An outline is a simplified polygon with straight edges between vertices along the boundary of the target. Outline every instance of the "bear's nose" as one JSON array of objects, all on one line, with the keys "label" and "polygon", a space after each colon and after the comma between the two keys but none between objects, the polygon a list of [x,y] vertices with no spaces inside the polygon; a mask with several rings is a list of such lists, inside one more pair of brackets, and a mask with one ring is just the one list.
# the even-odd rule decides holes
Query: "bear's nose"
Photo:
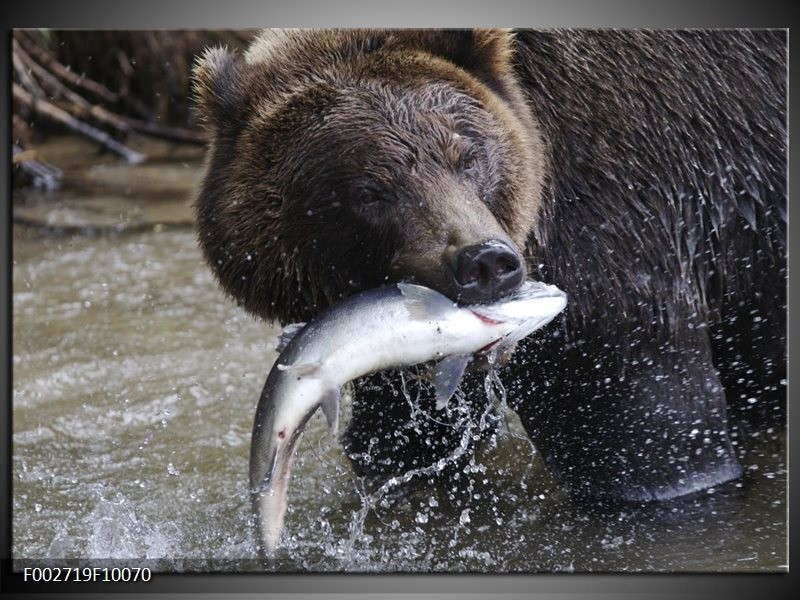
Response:
[{"label": "bear's nose", "polygon": [[456,254],[452,273],[457,301],[464,304],[489,303],[496,300],[516,290],[522,282],[524,273],[519,256],[508,244],[499,240],[489,240],[478,244],[464,247]]}]

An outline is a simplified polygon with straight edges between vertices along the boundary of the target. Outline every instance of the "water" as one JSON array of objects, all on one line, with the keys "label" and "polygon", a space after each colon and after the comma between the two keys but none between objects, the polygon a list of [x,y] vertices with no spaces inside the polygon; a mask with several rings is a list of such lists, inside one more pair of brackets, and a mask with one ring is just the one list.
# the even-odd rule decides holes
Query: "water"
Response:
[{"label": "water", "polygon": [[[125,193],[106,183],[45,198],[29,197],[24,214],[50,224],[50,232],[15,226],[13,249],[13,555],[17,558],[148,558],[160,570],[257,570],[265,567],[258,562],[247,480],[250,433],[257,400],[275,355],[276,328],[252,319],[222,294],[202,260],[192,229],[186,226],[188,197],[199,172],[199,156],[177,157],[116,174],[111,164],[101,174],[124,180]],[[408,485],[401,478],[378,489],[358,481],[320,414],[312,419],[295,463],[283,541],[271,569],[293,571],[770,571],[786,569],[785,435],[779,431],[755,432],[743,480],[672,502],[611,507],[573,503],[549,477],[512,413],[508,425],[455,480],[441,480],[434,464]],[[502,408],[503,387],[490,381],[486,388]],[[88,220],[98,225],[90,236],[72,231]],[[455,412],[478,428],[482,415]],[[119,222],[134,226],[129,233],[112,233]],[[167,189],[154,189],[153,170]]]}]

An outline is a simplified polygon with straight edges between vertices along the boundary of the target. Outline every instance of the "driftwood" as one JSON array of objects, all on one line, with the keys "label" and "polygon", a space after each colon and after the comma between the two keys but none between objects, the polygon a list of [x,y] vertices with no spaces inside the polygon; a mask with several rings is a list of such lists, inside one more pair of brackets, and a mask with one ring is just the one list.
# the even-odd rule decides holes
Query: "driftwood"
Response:
[{"label": "driftwood", "polygon": [[24,150],[17,145],[13,145],[12,165],[21,169],[31,178],[35,187],[39,187],[48,190],[53,190],[58,188],[63,174],[60,169],[48,164],[40,162],[36,158],[36,152],[32,150]]},{"label": "driftwood", "polygon": [[191,105],[191,71],[194,62],[206,47],[224,45],[232,49],[244,49],[256,31],[182,31],[154,30],[135,31],[89,30],[84,31],[54,30],[46,32],[35,30],[16,30],[13,36],[35,60],[70,87],[95,104],[100,104],[112,111],[149,122],[182,127],[192,124]]},{"label": "driftwood", "polygon": [[84,98],[70,89],[40,65],[35,62],[17,42],[13,39],[13,46],[16,69],[18,61],[22,69],[27,68],[26,75],[35,74],[40,80],[51,92],[51,97],[61,97],[69,104],[67,111],[74,115],[91,116],[125,134],[136,132],[174,141],[185,143],[201,145],[207,143],[208,139],[205,134],[184,128],[163,125],[155,122],[133,118],[114,112],[98,105],[92,104]]},{"label": "driftwood", "polygon": [[[89,115],[121,132],[128,133],[130,129],[127,123],[119,116],[99,105],[93,104],[71,90],[43,67],[35,62],[26,51],[22,49],[16,40],[12,40],[13,48],[13,54],[16,68],[18,62],[21,68],[17,71],[25,70],[27,77],[20,77],[23,84],[34,96],[38,95],[24,82],[34,75],[50,90],[49,99],[62,98],[69,104],[69,112],[74,115],[77,113],[83,116]],[[44,98],[44,92],[40,92],[39,96]],[[37,84],[37,88],[41,89]]]},{"label": "driftwood", "polygon": [[[16,39],[13,39],[13,49],[14,65],[22,84],[35,96],[45,94],[33,78],[34,74],[51,93],[51,98],[62,98],[71,106],[63,107],[72,114],[89,115],[122,133],[128,134],[132,131],[178,142],[201,145],[207,143],[208,138],[204,133],[185,128],[163,125],[154,121],[128,117],[92,103],[70,89],[49,71],[35,61]],[[129,62],[127,68],[131,68]]]},{"label": "driftwood", "polygon": [[130,82],[136,73],[130,58],[121,50],[114,53],[123,84],[117,93],[106,86],[74,71],[60,62],[55,55],[38,41],[36,31],[16,30],[12,39],[12,54],[15,79],[13,90],[15,116],[38,117],[60,124],[92,140],[103,147],[121,156],[130,163],[139,163],[146,159],[146,155],[131,148],[125,143],[131,136],[144,135],[186,144],[205,145],[209,139],[204,132],[182,127],[164,124],[138,99],[130,95]]},{"label": "driftwood", "polygon": [[19,30],[14,33],[14,39],[24,46],[28,53],[32,55],[52,73],[67,82],[77,87],[83,88],[109,103],[117,103],[120,99],[119,95],[113,92],[103,85],[90,79],[78,75],[62,64],[48,51],[31,39],[28,33],[23,30]]},{"label": "driftwood", "polygon": [[35,98],[18,84],[14,82],[12,86],[14,100],[26,106],[33,111],[65,126],[80,134],[93,140],[102,146],[121,156],[128,162],[132,164],[140,163],[147,159],[145,155],[131,149],[112,138],[109,134],[94,127],[76,118],[65,110],[41,98]]}]

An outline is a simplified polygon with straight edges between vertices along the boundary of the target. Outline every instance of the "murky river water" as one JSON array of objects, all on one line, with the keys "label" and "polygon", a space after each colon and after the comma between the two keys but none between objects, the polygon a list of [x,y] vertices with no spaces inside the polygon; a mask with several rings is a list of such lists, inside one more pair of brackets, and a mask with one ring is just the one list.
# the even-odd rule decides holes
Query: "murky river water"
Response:
[{"label": "murky river water", "polygon": [[[113,186],[29,200],[25,211],[52,225],[81,223],[92,210],[99,227],[92,236],[16,225],[13,243],[13,550],[15,558],[150,558],[162,570],[259,570],[247,483],[249,443],[253,416],[263,382],[274,359],[275,328],[252,319],[222,295],[203,262],[191,227],[168,226],[186,216],[186,193],[198,176],[197,156],[141,166],[123,192]],[[272,567],[279,570],[382,571],[774,571],[786,568],[785,435],[774,431],[758,433],[745,460],[746,477],[701,494],[671,502],[610,508],[574,504],[543,471],[541,462],[512,419],[510,431],[481,451],[459,481],[441,481],[390,494],[362,512],[363,484],[355,476],[319,414],[311,422],[296,460],[282,550]],[[110,166],[85,172],[101,179],[131,179],[130,171]],[[104,234],[103,228],[132,218],[140,225],[131,233]],[[163,186],[181,188],[179,203],[167,200]]]}]

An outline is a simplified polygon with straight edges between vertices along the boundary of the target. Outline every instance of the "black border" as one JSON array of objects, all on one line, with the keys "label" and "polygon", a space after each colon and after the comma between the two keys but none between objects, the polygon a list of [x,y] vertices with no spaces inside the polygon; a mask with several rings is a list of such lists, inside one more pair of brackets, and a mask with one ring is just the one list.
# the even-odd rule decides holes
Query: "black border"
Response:
[{"label": "black border", "polygon": [[[337,26],[452,27],[465,26],[666,28],[670,27],[791,28],[790,2],[765,0],[753,2],[678,0],[667,1],[607,0],[351,0],[334,2],[322,0],[213,0],[140,0],[121,2],[97,0],[4,0],[2,14],[4,36],[0,45],[0,76],[8,83],[10,72],[10,28],[15,27],[95,28],[235,28],[305,26]],[[5,593],[93,593],[141,592],[153,595],[196,592],[226,595],[251,592],[298,597],[346,594],[368,594],[375,597],[448,596],[471,594],[493,597],[614,597],[627,594],[637,598],[675,597],[718,598],[788,597],[791,574],[649,575],[605,575],[583,574],[555,575],[200,575],[155,575],[148,584],[85,584],[33,585],[10,573],[11,373],[12,338],[11,307],[10,162],[10,86],[6,83],[0,122],[3,158],[0,173],[7,197],[0,229],[0,261],[2,289],[0,308],[7,319],[0,319],[3,359],[0,363],[0,390],[5,401],[0,409],[0,440],[6,441],[0,458],[0,501],[4,513],[0,519],[0,590]],[[790,368],[797,350],[797,337],[790,310],[789,352]],[[796,445],[789,443],[790,499],[796,486],[791,474]],[[798,295],[790,257],[789,306]],[[794,255],[797,237],[790,226],[789,256]],[[793,419],[793,387],[790,380],[790,430]],[[789,154],[790,190],[796,164]],[[796,204],[789,193],[790,220]],[[790,76],[790,100],[796,86]],[[796,137],[790,126],[790,149]],[[794,52],[790,35],[790,63]]]}]

